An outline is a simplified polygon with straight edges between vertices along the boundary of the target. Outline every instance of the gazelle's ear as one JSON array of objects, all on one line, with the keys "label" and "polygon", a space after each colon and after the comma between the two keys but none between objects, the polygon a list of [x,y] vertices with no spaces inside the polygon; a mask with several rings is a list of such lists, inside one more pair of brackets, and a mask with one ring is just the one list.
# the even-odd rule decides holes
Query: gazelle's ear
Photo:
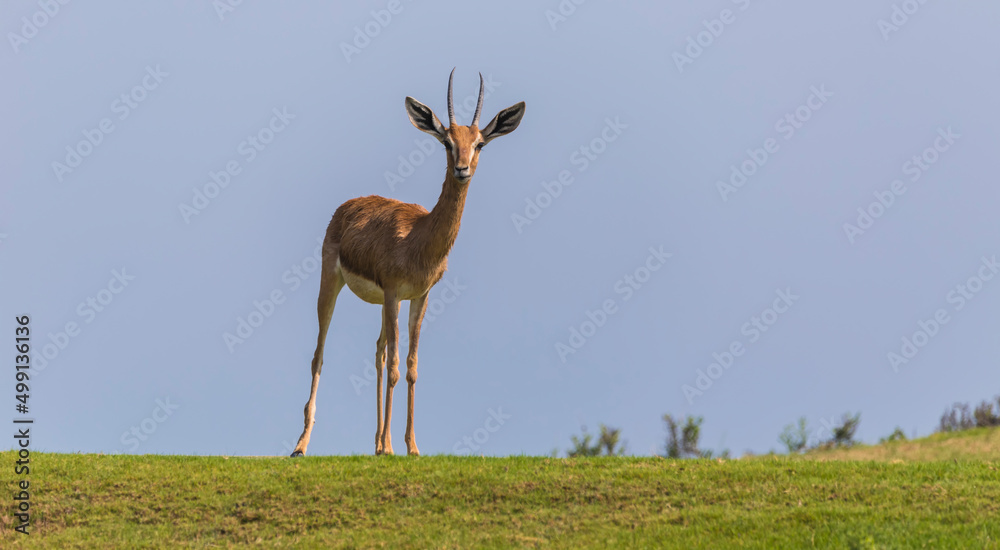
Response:
[{"label": "gazelle's ear", "polygon": [[517,128],[523,116],[525,109],[525,103],[521,102],[499,112],[494,118],[481,132],[483,141],[488,142],[497,137],[508,134]]},{"label": "gazelle's ear", "polygon": [[408,116],[412,124],[418,129],[434,136],[440,141],[444,139],[445,133],[445,129],[437,117],[433,113],[430,108],[411,97],[407,96],[405,100],[405,105]]}]

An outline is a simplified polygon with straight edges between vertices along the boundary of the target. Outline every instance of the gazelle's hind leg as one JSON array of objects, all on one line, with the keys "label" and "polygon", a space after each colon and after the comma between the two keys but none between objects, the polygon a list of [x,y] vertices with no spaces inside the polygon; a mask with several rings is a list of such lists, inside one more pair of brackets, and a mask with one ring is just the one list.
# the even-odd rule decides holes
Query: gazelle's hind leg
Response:
[{"label": "gazelle's hind leg", "polygon": [[305,455],[315,420],[315,406],[319,380],[322,368],[324,348],[327,334],[338,295],[344,285],[344,280],[339,267],[339,244],[332,244],[324,243],[319,296],[317,306],[319,329],[317,345],[311,367],[312,378],[309,398],[304,409],[304,429],[291,456],[293,457]]}]

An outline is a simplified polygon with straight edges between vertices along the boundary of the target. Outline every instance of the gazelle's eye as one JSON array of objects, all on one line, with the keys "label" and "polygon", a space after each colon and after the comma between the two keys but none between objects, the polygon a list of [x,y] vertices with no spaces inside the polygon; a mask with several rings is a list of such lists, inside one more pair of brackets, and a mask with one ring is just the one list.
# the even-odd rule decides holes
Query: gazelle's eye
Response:
[{"label": "gazelle's eye", "polygon": [[451,150],[452,148],[451,143],[446,141],[442,143],[447,150]]},{"label": "gazelle's eye", "polygon": [[480,150],[486,145],[485,142],[481,142],[476,145],[476,149],[479,150]]}]

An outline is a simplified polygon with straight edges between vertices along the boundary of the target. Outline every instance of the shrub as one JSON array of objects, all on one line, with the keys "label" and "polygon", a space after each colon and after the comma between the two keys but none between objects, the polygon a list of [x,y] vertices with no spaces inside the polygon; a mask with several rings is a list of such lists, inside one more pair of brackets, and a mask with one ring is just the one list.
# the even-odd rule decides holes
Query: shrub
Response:
[{"label": "shrub", "polygon": [[[700,437],[700,427],[703,422],[703,417],[695,417],[688,414],[682,427],[670,414],[665,414],[663,418],[667,430],[666,451],[665,458],[712,458],[715,453],[711,450],[699,450],[698,445]],[[719,458],[729,458],[730,454],[728,448],[719,454]]]},{"label": "shrub", "polygon": [[609,456],[621,456],[625,453],[624,443],[619,444],[620,434],[620,429],[610,428],[600,423],[600,434],[597,440],[592,443],[593,435],[588,433],[586,427],[582,427],[582,437],[572,436],[573,448],[567,451],[567,456],[572,457]]},{"label": "shrub", "polygon": [[700,436],[700,426],[703,421],[702,417],[687,416],[685,424],[681,427],[671,414],[664,414],[663,419],[666,424],[667,433],[666,450],[666,457],[670,458],[697,457],[701,454],[697,447]]},{"label": "shrub", "polygon": [[827,450],[840,447],[850,447],[858,443],[854,438],[856,431],[860,424],[860,412],[852,416],[846,412],[842,418],[840,424],[833,427],[833,437],[818,444],[814,448],[822,450]]},{"label": "shrub", "polygon": [[896,427],[894,431],[888,436],[880,439],[879,443],[883,443],[899,441],[906,441],[907,439],[906,435],[900,427]]},{"label": "shrub", "polygon": [[982,401],[975,409],[970,411],[970,405],[966,403],[955,403],[945,411],[941,417],[938,431],[943,432],[961,431],[977,427],[993,427],[1000,426],[1000,396],[994,398],[994,402]]},{"label": "shrub", "polygon": [[973,414],[975,421],[977,427],[991,427],[1000,426],[1000,395],[995,400],[999,410],[994,411],[994,402],[984,401],[975,409]]},{"label": "shrub", "polygon": [[849,414],[845,413],[839,426],[834,427],[834,432],[832,442],[834,446],[841,447],[850,447],[857,443],[854,437],[856,431],[860,424],[861,413],[858,413],[853,416]]},{"label": "shrub", "polygon": [[800,417],[798,421],[798,428],[791,424],[787,425],[779,436],[779,441],[785,445],[789,453],[798,453],[802,451],[806,448],[809,436],[807,425],[807,421],[805,417]]},{"label": "shrub", "polygon": [[970,412],[970,408],[968,404],[964,403],[955,403],[942,415],[940,420],[939,431],[944,432],[961,431],[975,427],[976,423],[974,418]]}]

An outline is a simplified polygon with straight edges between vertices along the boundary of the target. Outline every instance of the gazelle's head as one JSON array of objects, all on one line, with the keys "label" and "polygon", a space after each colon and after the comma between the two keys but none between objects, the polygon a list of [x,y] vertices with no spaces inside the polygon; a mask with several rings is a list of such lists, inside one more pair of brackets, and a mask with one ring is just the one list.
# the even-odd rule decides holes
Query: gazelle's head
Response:
[{"label": "gazelle's head", "polygon": [[478,125],[484,98],[484,88],[482,74],[478,102],[472,122],[469,126],[461,126],[456,123],[452,98],[452,86],[453,70],[449,79],[447,98],[449,121],[449,127],[445,128],[430,108],[411,97],[406,97],[405,104],[409,118],[415,127],[433,136],[444,145],[448,159],[449,172],[460,183],[467,183],[475,173],[481,149],[494,138],[510,133],[517,128],[524,113],[525,103],[521,102],[501,111],[481,131]]}]

